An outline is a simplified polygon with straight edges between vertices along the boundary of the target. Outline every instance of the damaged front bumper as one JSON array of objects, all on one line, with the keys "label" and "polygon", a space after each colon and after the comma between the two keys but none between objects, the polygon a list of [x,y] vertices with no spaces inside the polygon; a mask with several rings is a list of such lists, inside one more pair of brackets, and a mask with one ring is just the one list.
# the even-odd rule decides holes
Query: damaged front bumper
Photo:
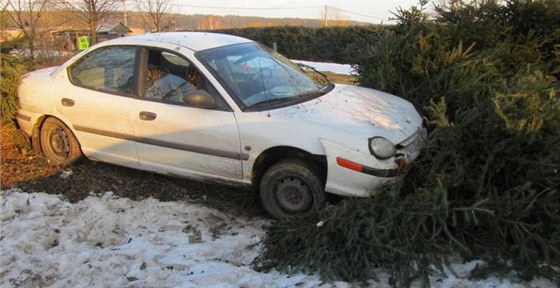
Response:
[{"label": "damaged front bumper", "polygon": [[331,142],[323,139],[320,139],[326,153],[328,169],[325,191],[331,193],[343,196],[366,197],[379,187],[394,182],[411,161],[415,159],[419,154],[419,149],[409,150],[410,154],[399,154],[395,157],[385,160],[380,160],[369,154],[365,154]]}]

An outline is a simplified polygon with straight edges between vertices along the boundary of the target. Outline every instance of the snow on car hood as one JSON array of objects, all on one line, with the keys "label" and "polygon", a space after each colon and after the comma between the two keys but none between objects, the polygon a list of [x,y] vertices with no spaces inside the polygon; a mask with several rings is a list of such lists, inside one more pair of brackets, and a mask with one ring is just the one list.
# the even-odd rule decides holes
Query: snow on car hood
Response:
[{"label": "snow on car hood", "polygon": [[412,135],[421,126],[422,118],[411,103],[394,95],[368,88],[337,84],[332,91],[321,97],[306,102],[276,110],[274,114],[329,127],[355,134],[362,134],[367,137],[380,136],[387,138],[396,144],[401,142]]}]

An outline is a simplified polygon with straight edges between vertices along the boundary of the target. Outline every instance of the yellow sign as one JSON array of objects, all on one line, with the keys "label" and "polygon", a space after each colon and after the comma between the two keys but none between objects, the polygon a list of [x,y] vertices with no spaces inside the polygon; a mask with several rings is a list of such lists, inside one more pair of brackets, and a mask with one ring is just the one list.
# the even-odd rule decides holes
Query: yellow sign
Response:
[{"label": "yellow sign", "polygon": [[89,48],[90,43],[89,42],[89,37],[87,36],[81,36],[79,37],[78,38],[78,47],[80,51]]}]

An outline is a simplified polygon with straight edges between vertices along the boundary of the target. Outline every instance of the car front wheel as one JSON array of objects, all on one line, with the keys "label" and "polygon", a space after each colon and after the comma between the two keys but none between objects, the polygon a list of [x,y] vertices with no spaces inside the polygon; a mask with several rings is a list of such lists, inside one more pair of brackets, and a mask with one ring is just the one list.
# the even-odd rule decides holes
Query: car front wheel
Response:
[{"label": "car front wheel", "polygon": [[325,195],[321,178],[315,168],[298,159],[287,159],[276,163],[269,168],[262,177],[260,187],[260,196],[262,204],[266,211],[273,217],[278,219],[287,218],[315,213],[325,205]]},{"label": "car front wheel", "polygon": [[67,126],[57,119],[50,117],[45,120],[40,129],[40,140],[42,152],[52,165],[69,165],[75,162],[83,156],[78,142],[75,136]]}]

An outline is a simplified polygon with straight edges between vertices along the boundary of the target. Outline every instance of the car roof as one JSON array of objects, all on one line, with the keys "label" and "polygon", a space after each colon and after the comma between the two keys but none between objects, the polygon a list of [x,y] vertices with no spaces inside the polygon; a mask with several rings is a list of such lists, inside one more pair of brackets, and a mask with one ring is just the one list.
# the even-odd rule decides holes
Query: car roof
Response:
[{"label": "car roof", "polygon": [[130,41],[139,42],[146,41],[172,44],[185,47],[195,51],[199,51],[218,47],[242,43],[254,42],[251,40],[231,35],[205,32],[164,32],[162,33],[151,33],[114,39],[106,42],[110,42],[110,44],[129,43]]}]

